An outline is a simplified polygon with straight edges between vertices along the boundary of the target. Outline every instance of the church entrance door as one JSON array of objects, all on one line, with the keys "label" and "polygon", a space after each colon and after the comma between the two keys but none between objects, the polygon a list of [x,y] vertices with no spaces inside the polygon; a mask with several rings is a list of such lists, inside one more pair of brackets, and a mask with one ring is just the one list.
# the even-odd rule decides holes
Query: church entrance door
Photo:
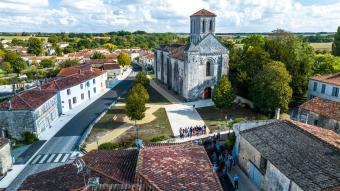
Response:
[{"label": "church entrance door", "polygon": [[208,87],[204,89],[204,99],[210,99],[211,97],[212,90],[211,87]]}]

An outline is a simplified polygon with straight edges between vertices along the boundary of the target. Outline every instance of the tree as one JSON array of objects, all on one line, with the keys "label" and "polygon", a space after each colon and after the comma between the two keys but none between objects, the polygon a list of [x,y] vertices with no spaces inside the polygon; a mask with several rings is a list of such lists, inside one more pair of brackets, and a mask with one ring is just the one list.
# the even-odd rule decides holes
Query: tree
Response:
[{"label": "tree", "polygon": [[124,53],[120,53],[118,56],[118,61],[119,65],[123,67],[128,66],[131,64],[131,60],[128,54],[123,52]]},{"label": "tree", "polygon": [[146,89],[149,87],[149,83],[150,81],[146,74],[143,72],[139,72],[136,76],[135,83],[139,83],[143,85]]},{"label": "tree", "polygon": [[263,70],[258,73],[255,77],[253,82],[251,86],[251,91],[252,99],[255,105],[255,106],[259,108],[261,112],[273,114],[276,108],[280,108],[282,112],[287,112],[288,108],[288,104],[289,104],[292,97],[292,89],[289,85],[292,79],[290,75],[286,69],[284,63],[276,61],[272,61],[263,67]]},{"label": "tree", "polygon": [[246,52],[247,51],[249,47],[253,47],[264,48],[266,42],[266,38],[264,36],[256,35],[251,35],[247,37],[242,40],[243,45],[244,43],[243,48]]},{"label": "tree", "polygon": [[336,33],[334,37],[334,41],[332,45],[332,51],[334,56],[340,56],[340,27],[339,25]]},{"label": "tree", "polygon": [[231,83],[226,75],[223,75],[222,77],[214,89],[214,93],[212,99],[216,107],[222,109],[226,109],[231,107],[235,98],[231,84]]},{"label": "tree", "polygon": [[23,70],[27,68],[27,65],[25,61],[20,57],[19,57],[15,60],[13,60],[15,61],[11,63],[12,65],[13,70],[15,73],[19,73]]},{"label": "tree", "polygon": [[142,99],[143,97],[143,99],[146,104],[149,100],[149,95],[145,87],[140,83],[135,83],[131,90],[133,92],[138,92],[139,95]]},{"label": "tree", "polygon": [[30,54],[38,55],[37,56],[42,54],[44,50],[43,47],[43,43],[41,39],[32,37],[30,39],[29,37],[28,43],[28,47],[27,52]]},{"label": "tree", "polygon": [[60,69],[61,68],[65,68],[74,66],[80,63],[79,62],[78,60],[66,60],[60,63],[59,64]]},{"label": "tree", "polygon": [[[0,58],[3,58],[5,55],[6,54],[5,51],[4,51],[0,48]],[[0,42],[0,46],[2,45]]]},{"label": "tree", "polygon": [[286,35],[276,36],[267,40],[266,47],[267,52],[270,54],[271,59],[278,61],[280,61],[285,64],[286,68],[291,76],[292,80],[290,85],[293,91],[293,103],[297,105],[305,101],[306,97],[308,82],[309,78],[312,74],[312,68],[313,64],[314,52],[313,48],[307,43],[303,42],[301,38],[298,37],[291,34],[284,34]]},{"label": "tree", "polygon": [[94,52],[94,53],[91,58],[94,59],[103,59],[107,57],[103,54],[99,52]]},{"label": "tree", "polygon": [[52,59],[45,59],[40,62],[40,66],[42,66],[44,68],[49,68],[53,67],[55,61]]},{"label": "tree", "polygon": [[19,56],[16,52],[12,51],[7,51],[4,57],[4,61],[9,62],[12,64]]},{"label": "tree", "polygon": [[1,65],[1,69],[7,73],[7,74],[12,72],[13,70],[13,69],[10,62],[3,62]]},{"label": "tree", "polygon": [[315,57],[313,67],[313,75],[318,74],[328,74],[340,72],[340,57],[336,57],[330,54],[317,54]]},{"label": "tree", "polygon": [[137,129],[137,140],[138,138],[138,128],[136,125],[136,121],[138,120],[142,120],[145,116],[146,107],[145,106],[145,98],[144,98],[138,94],[140,93],[134,90],[131,90],[126,102],[126,106],[125,108],[126,114],[129,118],[131,120],[135,121],[135,125]]},{"label": "tree", "polygon": [[107,49],[111,52],[115,50],[117,48],[114,44],[110,43],[107,43],[102,46]]}]

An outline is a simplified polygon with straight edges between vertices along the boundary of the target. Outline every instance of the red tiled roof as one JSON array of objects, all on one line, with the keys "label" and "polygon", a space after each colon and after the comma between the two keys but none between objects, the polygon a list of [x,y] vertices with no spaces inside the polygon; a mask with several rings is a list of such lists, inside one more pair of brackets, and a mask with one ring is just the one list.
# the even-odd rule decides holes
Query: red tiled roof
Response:
[{"label": "red tiled roof", "polygon": [[217,176],[213,171],[213,169],[206,152],[203,146],[196,145],[189,143],[182,144],[168,144],[146,145],[144,148],[140,150],[140,154],[138,160],[136,176],[139,176],[152,185],[162,190],[212,190],[216,191],[222,189],[221,185]]},{"label": "red tiled roof", "polygon": [[315,126],[303,123],[297,121],[289,120],[289,121],[303,130],[316,137],[329,144],[334,146],[338,149],[340,149],[340,135],[331,130]]},{"label": "red tiled roof", "polygon": [[191,15],[192,16],[201,16],[214,17],[217,15],[205,9],[202,9]]},{"label": "red tiled roof", "polygon": [[96,77],[103,74],[105,72],[104,71],[97,69],[94,68],[90,70],[81,70],[81,73],[79,73],[64,77],[52,80],[46,84],[42,85],[42,88],[45,89],[58,90],[62,90],[79,84],[88,80]]},{"label": "red tiled roof", "polygon": [[310,79],[315,80],[322,82],[332,84],[339,86],[340,86],[340,73],[335,73],[337,74],[322,75],[318,75],[314,76]]},{"label": "red tiled roof", "polygon": [[120,65],[118,64],[104,64],[103,67],[104,70],[111,70],[116,69],[120,69]]},{"label": "red tiled roof", "polygon": [[69,76],[74,74],[79,73],[79,71],[82,69],[75,67],[69,67],[67,68],[62,68],[57,75],[57,76],[62,77]]},{"label": "red tiled roof", "polygon": [[184,51],[187,46],[188,45],[184,45],[180,46],[176,48],[171,49],[171,51],[169,55],[172,59],[173,58],[184,61]]},{"label": "red tiled roof", "polygon": [[55,91],[48,90],[35,88],[23,92],[11,98],[10,101],[11,102],[7,101],[0,103],[0,110],[10,110],[8,109],[15,110],[32,110],[36,109],[48,100],[55,95]]},{"label": "red tiled roof", "polygon": [[[126,149],[124,150],[106,150],[92,151],[83,156],[82,158],[87,168],[90,172],[91,177],[100,177],[100,184],[133,184],[138,155],[138,149]],[[66,165],[42,172],[29,176],[21,186],[20,190],[76,190],[84,188],[84,180],[83,173],[78,174],[76,169],[73,165],[67,164]],[[88,175],[84,178],[88,179]]]},{"label": "red tiled roof", "polygon": [[92,59],[88,61],[85,61],[85,64],[99,64],[110,63],[114,63],[113,59],[111,58],[106,58],[102,59]]},{"label": "red tiled roof", "polygon": [[340,121],[340,102],[332,101],[324,99],[318,97],[314,97],[314,98],[306,102],[299,106],[299,108],[313,112],[321,115],[328,118],[334,119]]}]

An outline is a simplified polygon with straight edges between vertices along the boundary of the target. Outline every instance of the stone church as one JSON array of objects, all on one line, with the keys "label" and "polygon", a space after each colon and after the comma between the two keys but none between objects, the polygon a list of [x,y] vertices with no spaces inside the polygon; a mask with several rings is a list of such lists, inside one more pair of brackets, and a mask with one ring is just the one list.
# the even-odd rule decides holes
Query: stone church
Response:
[{"label": "stone church", "polygon": [[227,49],[215,36],[215,14],[204,9],[203,9],[190,16],[190,42],[187,44],[165,44],[157,46],[155,50],[155,70],[157,80],[166,85],[168,89],[173,91],[183,97],[188,101],[211,98],[214,87],[223,74],[228,74],[229,51]]}]

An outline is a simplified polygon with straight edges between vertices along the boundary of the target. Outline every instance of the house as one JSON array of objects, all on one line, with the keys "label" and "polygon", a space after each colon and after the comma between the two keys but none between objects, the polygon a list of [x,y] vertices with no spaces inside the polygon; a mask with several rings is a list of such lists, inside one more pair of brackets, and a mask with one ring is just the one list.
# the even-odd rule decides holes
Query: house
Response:
[{"label": "house", "polygon": [[60,48],[65,48],[69,46],[69,43],[67,42],[59,42],[58,45]]},{"label": "house", "polygon": [[0,174],[1,172],[0,176],[4,176],[11,168],[13,164],[13,161],[11,153],[11,148],[10,143],[8,139],[3,137],[0,137]]},{"label": "house", "polygon": [[340,135],[330,130],[294,121],[286,120],[282,120],[241,131],[239,137],[240,141],[236,145],[239,149],[237,154],[240,167],[261,190],[268,191],[272,190],[279,191],[338,191],[340,188],[340,184],[339,180],[340,176],[340,159],[338,155],[340,147]]},{"label": "house", "polygon": [[190,42],[187,44],[163,44],[156,47],[155,54],[155,69],[156,79],[168,87],[168,89],[173,91],[188,101],[203,99],[210,99],[212,96],[213,90],[222,75],[227,75],[229,68],[229,50],[219,41],[215,35],[215,14],[209,11],[203,9],[190,16]]},{"label": "house", "polygon": [[335,73],[337,74],[321,75],[317,75],[313,77],[309,80],[308,87],[308,100],[312,99],[314,97],[318,97],[329,100],[333,101],[340,102],[340,92],[339,94],[340,86],[340,73]]},{"label": "house", "polygon": [[9,100],[4,102],[0,103],[0,128],[6,137],[11,137],[17,139],[22,139],[22,134],[26,131],[34,133],[39,137],[46,129],[51,128],[51,123],[53,123],[59,116],[58,110],[57,93],[55,90],[49,90],[38,88],[34,88],[16,95]]},{"label": "house", "polygon": [[317,75],[313,77],[309,80],[308,91],[308,101],[299,106],[299,109],[297,117],[298,121],[325,128],[332,130],[339,133],[340,131],[340,92],[339,94],[340,86],[340,73],[335,74],[325,75]]},{"label": "house", "polygon": [[94,52],[96,52],[104,54],[110,54],[110,51],[105,48],[98,48],[94,49]]},{"label": "house", "polygon": [[310,100],[306,102],[299,106],[298,119],[298,121],[309,124],[329,129],[334,131],[338,133],[340,133],[340,102],[333,101],[317,97],[315,97]]},{"label": "house", "polygon": [[78,68],[74,67],[68,68],[63,68],[58,75],[58,78],[51,80],[47,83],[42,85],[43,89],[53,90],[58,92],[57,96],[58,98],[58,108],[60,113],[64,113],[71,110],[76,107],[89,100],[93,97],[105,91],[106,89],[106,84],[107,74],[104,70],[96,69],[91,67],[87,69]]},{"label": "house", "polygon": [[109,64],[104,64],[103,67],[103,71],[104,69],[107,73],[107,76],[110,80],[110,78],[112,79],[117,78],[115,77],[119,75],[123,72],[121,66],[119,64],[115,63],[107,63]]},{"label": "house", "polygon": [[202,190],[211,190],[218,191],[223,189],[217,176],[214,172],[208,156],[203,146],[195,145],[191,143],[183,143],[179,144],[148,144],[139,150],[135,149],[106,150],[92,151],[80,158],[75,160],[73,164],[69,164],[35,174],[28,177],[18,190],[97,190],[133,190],[146,191],[179,190],[193,191]]}]

